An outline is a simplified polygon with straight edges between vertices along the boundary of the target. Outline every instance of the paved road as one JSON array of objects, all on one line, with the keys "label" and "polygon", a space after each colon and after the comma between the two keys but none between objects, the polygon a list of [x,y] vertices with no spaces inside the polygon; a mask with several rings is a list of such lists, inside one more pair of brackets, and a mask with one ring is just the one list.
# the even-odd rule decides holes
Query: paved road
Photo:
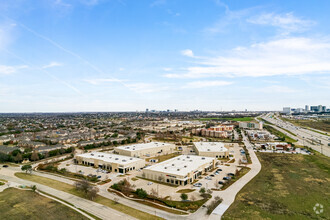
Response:
[{"label": "paved road", "polygon": [[[297,126],[296,126],[289,122],[283,121],[277,118],[276,117],[275,119],[273,114],[269,114],[261,116],[264,120],[268,121],[274,124],[275,125],[271,125],[271,126],[285,134],[290,137],[296,140],[298,140],[297,144],[304,146],[307,146],[329,157],[330,155],[330,148],[327,143],[330,143],[329,136],[323,135],[313,131]],[[297,136],[295,136],[282,129],[285,129],[291,132]],[[311,143],[313,142],[314,144]]]},{"label": "paved road", "polygon": [[18,178],[13,175],[16,170],[14,169],[6,169],[0,169],[0,179],[5,179],[5,180],[27,186],[36,185],[38,189],[49,194],[65,201],[72,204],[76,207],[86,211],[102,219],[115,220],[122,219],[129,220],[134,218],[123,213],[115,210],[103,205],[73,195],[62,191],[60,191],[44,185],[29,181]]},{"label": "paved road", "polygon": [[220,196],[223,200],[223,201],[212,213],[209,218],[210,219],[220,219],[221,217],[230,206],[235,200],[237,193],[250,181],[259,173],[261,169],[261,165],[254,151],[253,152],[253,148],[248,139],[242,132],[243,140],[243,141],[247,148],[251,158],[252,164],[248,166],[252,169],[246,174],[230,186],[230,187],[223,191],[214,191],[213,193],[213,197],[218,196]]}]

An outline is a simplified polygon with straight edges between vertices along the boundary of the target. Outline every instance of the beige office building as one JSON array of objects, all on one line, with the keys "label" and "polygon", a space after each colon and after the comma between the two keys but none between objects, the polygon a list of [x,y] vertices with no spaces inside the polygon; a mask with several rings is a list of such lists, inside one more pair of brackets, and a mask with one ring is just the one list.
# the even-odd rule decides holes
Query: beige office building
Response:
[{"label": "beige office building", "polygon": [[115,149],[115,153],[122,155],[133,157],[150,157],[160,155],[173,153],[175,150],[175,145],[173,144],[157,142],[151,142],[149,143],[145,143],[129,145],[117,147]]},{"label": "beige office building", "polygon": [[230,143],[214,142],[194,142],[194,149],[197,154],[197,155],[202,156],[220,158],[228,158],[229,156],[229,151],[228,149],[234,145],[234,143]]},{"label": "beige office building", "polygon": [[145,165],[145,160],[137,158],[113,154],[98,152],[91,152],[93,153],[88,153],[77,155],[76,154],[75,160],[77,164],[81,164],[95,167],[96,168],[100,168],[111,171],[121,173],[126,173],[132,170],[136,170],[144,167]]},{"label": "beige office building", "polygon": [[209,157],[204,157],[193,155],[182,155],[162,162],[143,169],[142,177],[149,179],[167,183],[175,185],[186,185],[193,182],[196,179],[202,174],[215,168],[216,159]]}]

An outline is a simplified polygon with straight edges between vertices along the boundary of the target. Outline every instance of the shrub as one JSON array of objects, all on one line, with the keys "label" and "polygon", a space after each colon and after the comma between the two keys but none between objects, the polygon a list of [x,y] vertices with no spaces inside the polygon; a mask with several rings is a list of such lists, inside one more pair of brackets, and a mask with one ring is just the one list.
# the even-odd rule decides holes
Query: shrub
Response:
[{"label": "shrub", "polygon": [[184,193],[182,193],[180,197],[182,200],[187,200],[188,199],[188,195]]},{"label": "shrub", "polygon": [[135,192],[138,196],[139,197],[144,199],[145,198],[149,195],[147,193],[144,189],[141,188],[136,189],[136,192]]}]

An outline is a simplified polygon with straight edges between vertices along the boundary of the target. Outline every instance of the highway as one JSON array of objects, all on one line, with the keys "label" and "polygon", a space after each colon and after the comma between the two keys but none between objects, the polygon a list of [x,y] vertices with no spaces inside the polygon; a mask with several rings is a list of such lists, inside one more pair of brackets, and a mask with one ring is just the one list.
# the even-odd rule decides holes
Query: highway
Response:
[{"label": "highway", "polygon": [[[273,127],[277,129],[290,137],[295,139],[298,140],[297,144],[300,145],[309,147],[329,157],[330,155],[330,146],[328,146],[328,143],[330,143],[330,138],[329,136],[318,133],[311,130],[294,125],[292,123],[285,121],[282,120],[277,117],[276,116],[275,118],[273,113],[269,113],[265,115],[260,116],[262,117],[261,118],[273,124],[272,128]],[[290,134],[289,132],[293,133],[294,135]]]}]

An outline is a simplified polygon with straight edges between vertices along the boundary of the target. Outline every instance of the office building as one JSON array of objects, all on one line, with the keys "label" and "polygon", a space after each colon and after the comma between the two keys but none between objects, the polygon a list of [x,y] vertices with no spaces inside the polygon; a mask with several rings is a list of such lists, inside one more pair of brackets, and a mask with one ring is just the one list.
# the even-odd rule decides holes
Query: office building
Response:
[{"label": "office building", "polygon": [[129,145],[124,146],[116,147],[114,151],[119,154],[122,155],[133,157],[150,157],[164,154],[168,154],[173,153],[175,149],[175,144],[156,142],[151,142],[149,143],[145,143]]},{"label": "office building", "polygon": [[202,156],[212,157],[221,158],[227,158],[229,157],[229,153],[228,149],[232,143],[224,144],[226,143],[218,142],[194,142],[194,149],[197,154],[197,155]]},{"label": "office building", "polygon": [[259,130],[263,129],[263,123],[261,122],[239,122],[239,126],[240,128],[249,129],[261,129]]},{"label": "office building", "polygon": [[215,168],[216,159],[212,157],[205,157],[193,155],[182,155],[162,162],[143,169],[142,177],[153,180],[167,183],[175,185],[186,185],[193,182],[200,176],[206,172],[211,170]]},{"label": "office building", "polygon": [[76,154],[75,161],[77,164],[81,164],[89,166],[92,166],[96,168],[100,168],[111,171],[121,173],[126,173],[132,170],[136,170],[144,167],[145,165],[145,161],[146,160],[137,158],[113,154],[98,152],[91,152],[93,153],[88,153],[77,155]]}]

